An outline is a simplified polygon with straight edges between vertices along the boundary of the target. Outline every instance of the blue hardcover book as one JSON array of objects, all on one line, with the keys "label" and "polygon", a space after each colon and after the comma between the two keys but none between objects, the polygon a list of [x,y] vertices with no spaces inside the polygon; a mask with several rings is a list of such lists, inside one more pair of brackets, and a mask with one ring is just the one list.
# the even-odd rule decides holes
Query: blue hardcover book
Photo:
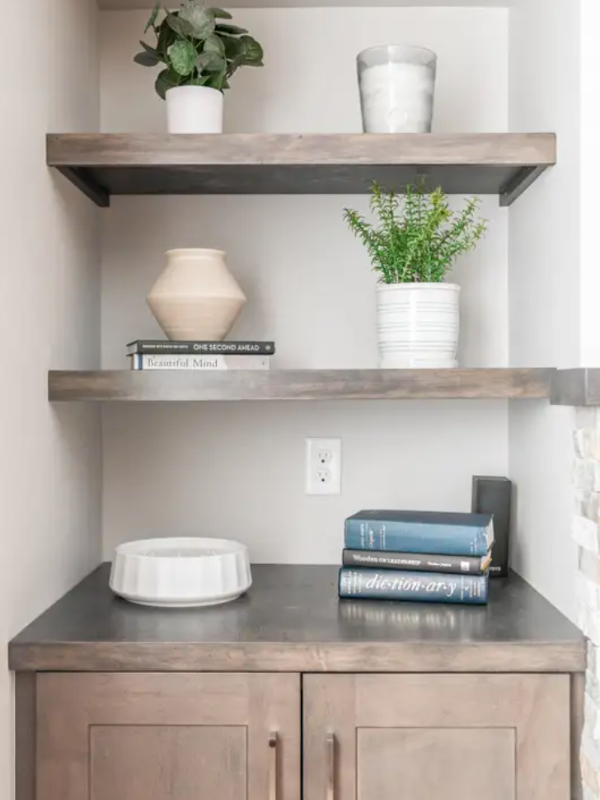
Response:
[{"label": "blue hardcover book", "polygon": [[460,575],[384,570],[380,571],[366,568],[357,569],[341,567],[339,574],[338,593],[341,599],[368,599],[467,604],[486,604],[488,599],[488,575]]},{"label": "blue hardcover book", "polygon": [[357,550],[371,550],[440,555],[485,556],[494,542],[493,519],[492,514],[364,510],[348,518],[345,523],[345,548]]}]

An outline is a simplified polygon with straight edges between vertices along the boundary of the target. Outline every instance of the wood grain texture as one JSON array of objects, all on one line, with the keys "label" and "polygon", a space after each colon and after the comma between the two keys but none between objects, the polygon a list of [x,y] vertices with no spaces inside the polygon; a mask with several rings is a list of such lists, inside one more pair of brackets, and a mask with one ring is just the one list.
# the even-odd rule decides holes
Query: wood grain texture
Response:
[{"label": "wood grain texture", "polygon": [[[337,784],[336,800],[369,800],[373,797],[398,797],[398,786],[393,753],[372,749],[361,754],[361,740],[365,730],[390,732],[409,729],[450,732],[459,729],[480,729],[484,738],[489,731],[514,730],[516,746],[513,759],[503,761],[504,770],[512,765],[516,797],[532,800],[570,800],[569,710],[570,700],[570,680],[568,675],[531,676],[501,675],[412,675],[370,675],[336,676],[308,675],[304,677],[304,800],[321,800],[326,782],[326,762],[323,742],[328,732],[334,731],[338,743]],[[453,785],[440,780],[430,786],[435,792],[423,796],[430,800],[454,799],[475,800],[482,794],[447,794]],[[432,735],[428,742],[431,751],[428,759],[421,756],[420,770],[434,769],[435,751],[443,742]],[[379,770],[383,782],[376,793],[374,776]],[[452,752],[461,744],[455,737],[448,746]],[[490,795],[488,790],[484,796],[500,800],[511,795]],[[366,766],[365,777],[356,771]],[[395,755],[400,759],[407,755],[399,751]],[[468,760],[465,753],[459,764]],[[461,785],[456,775],[456,789]],[[365,766],[367,756],[372,762]]]},{"label": "wood grain texture", "polygon": [[[39,716],[37,800],[81,800],[89,796],[103,800],[125,797],[135,800],[162,800],[161,783],[168,779],[169,795],[186,800],[201,796],[225,797],[238,800],[238,794],[212,792],[220,783],[225,786],[227,763],[234,773],[234,786],[244,786],[243,800],[264,800],[267,795],[271,763],[270,734],[278,732],[278,773],[281,796],[289,800],[300,800],[300,683],[298,675],[206,674],[46,674],[38,676],[38,712]],[[212,753],[221,752],[217,762],[200,753],[193,761],[188,756],[200,740],[213,734]],[[121,754],[115,764],[112,756],[121,744]],[[211,787],[207,793],[197,792],[201,786]],[[147,776],[135,780],[142,768]],[[244,731],[242,752],[239,728]]]},{"label": "wood grain texture", "polygon": [[18,673],[15,678],[15,800],[37,800],[36,793],[36,747],[37,725],[37,678],[35,674],[29,673]]},{"label": "wood grain texture", "polygon": [[576,368],[575,369],[557,370],[551,375],[551,405],[557,405],[583,407],[590,406],[600,406],[600,369]]},{"label": "wood grain texture", "polygon": [[178,800],[196,800],[200,797],[213,797],[219,800],[247,800],[246,730],[244,726],[188,726],[147,725],[135,726],[106,724],[90,726],[90,759],[89,778],[94,800],[114,800],[121,797],[130,800],[161,800],[172,797]]},{"label": "wood grain texture", "polygon": [[583,800],[583,788],[582,773],[580,761],[581,746],[584,723],[584,703],[586,674],[577,673],[571,675],[571,800]]},{"label": "wood grain texture", "polygon": [[549,397],[552,370],[534,369],[378,370],[339,370],[207,371],[169,372],[124,370],[120,371],[68,372],[53,371],[49,373],[48,397],[50,401],[189,401],[299,400],[432,399],[541,399]]},{"label": "wood grain texture", "polygon": [[356,762],[357,786],[356,797],[360,800],[398,800],[398,795],[416,800],[515,800],[515,730],[511,728],[478,729],[470,728],[361,728],[357,729]]},{"label": "wood grain texture", "polygon": [[237,601],[220,607],[192,610],[167,610],[143,608],[115,598],[108,587],[108,564],[97,570],[13,640],[9,648],[10,667],[15,670],[134,671],[409,672],[584,672],[586,659],[585,640],[579,630],[517,575],[491,582],[489,606],[479,608],[439,605],[337,600],[337,567],[319,566],[253,565],[253,588]]},{"label": "wood grain texture", "polygon": [[[100,190],[109,194],[325,194],[369,192],[373,179],[393,189],[424,177],[431,188],[441,184],[448,193],[503,194],[503,203],[509,203],[546,168],[556,162],[556,136],[543,133],[520,134],[495,134],[235,134],[213,135],[101,134],[49,134],[47,141],[47,164],[62,169],[76,170],[66,178],[76,178],[79,186],[91,197]],[[87,179],[90,184],[89,191],[80,184]]]}]

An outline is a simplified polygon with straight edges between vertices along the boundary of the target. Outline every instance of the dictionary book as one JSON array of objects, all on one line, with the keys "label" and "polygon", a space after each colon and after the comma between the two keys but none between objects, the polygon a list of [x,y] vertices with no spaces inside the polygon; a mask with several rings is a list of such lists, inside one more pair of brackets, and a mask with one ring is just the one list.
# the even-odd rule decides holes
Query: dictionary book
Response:
[{"label": "dictionary book", "polygon": [[397,600],[404,601],[478,605],[487,604],[489,575],[463,575],[384,570],[341,567],[339,572],[338,593],[341,599]]}]

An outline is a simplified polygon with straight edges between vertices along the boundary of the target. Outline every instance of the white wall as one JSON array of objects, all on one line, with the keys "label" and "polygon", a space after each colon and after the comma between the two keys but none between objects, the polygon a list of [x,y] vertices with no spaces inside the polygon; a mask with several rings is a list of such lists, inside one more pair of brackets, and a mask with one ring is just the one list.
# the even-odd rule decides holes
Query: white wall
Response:
[{"label": "white wall", "polygon": [[581,318],[580,330],[581,342],[581,365],[588,367],[597,367],[600,363],[600,315],[598,311],[598,299],[600,295],[600,270],[598,266],[598,217],[600,174],[600,161],[598,157],[598,143],[600,139],[600,107],[598,103],[598,87],[600,83],[600,63],[598,57],[598,41],[596,33],[600,28],[600,4],[595,0],[580,0],[580,45],[581,102],[580,131],[581,165],[580,286]]},{"label": "white wall", "polygon": [[[249,543],[254,560],[336,563],[339,559],[343,517],[363,506],[394,506],[469,509],[472,473],[507,474],[507,403],[442,403],[220,404],[111,407],[104,408],[104,538],[106,558],[117,542],[142,536],[189,533],[236,536]],[[235,334],[275,338],[278,345],[275,367],[368,367],[376,365],[373,297],[374,279],[363,251],[346,230],[340,215],[345,204],[366,208],[366,197],[298,197],[118,198],[103,219],[102,314],[102,366],[125,368],[124,343],[137,337],[161,336],[145,304],[145,295],[163,267],[165,249],[176,246],[217,246],[227,251],[229,264],[250,299]],[[226,100],[228,131],[313,132],[361,130],[354,59],[361,48],[390,38],[419,43],[437,50],[440,62],[435,128],[440,131],[501,131],[507,129],[508,12],[503,9],[352,9],[239,10],[235,21],[249,28],[265,46],[266,69],[240,71]],[[507,364],[507,212],[499,208],[497,198],[487,198],[483,212],[491,221],[489,240],[457,269],[454,278],[463,285],[462,364],[503,366]],[[130,62],[146,18],[145,12],[102,13],[102,126],[105,131],[164,130],[164,105],[153,95],[152,74]],[[327,499],[303,495],[304,439],[309,436],[343,437],[343,495]]]},{"label": "white wall", "polygon": [[[99,364],[99,235],[97,211],[86,199],[45,167],[45,133],[49,131],[97,130],[99,123],[98,60],[95,0],[32,0],[14,4],[10,11],[11,27],[20,34],[4,37],[3,54],[10,74],[3,86],[3,115],[0,125],[0,150],[3,154],[0,226],[3,260],[0,279],[3,390],[0,394],[1,447],[0,452],[0,515],[3,573],[0,588],[2,645],[93,568],[100,560],[101,492],[101,445],[99,413],[89,406],[53,407],[47,403],[47,372],[49,368],[85,368]],[[11,679],[4,664],[0,673],[0,798],[10,798],[13,768]]]},{"label": "white wall", "polygon": [[[558,162],[510,209],[509,253],[510,363],[515,366],[577,367],[581,362],[580,193],[580,80],[578,3],[573,0],[522,0],[512,9],[510,17],[510,129],[516,131],[540,130],[557,131],[559,147]],[[571,470],[574,417],[573,409],[552,408],[543,402],[532,406],[513,401],[510,410],[510,474],[518,485],[518,504],[513,565],[533,585],[568,615],[575,618],[575,592],[576,549],[570,537],[572,506]]]}]

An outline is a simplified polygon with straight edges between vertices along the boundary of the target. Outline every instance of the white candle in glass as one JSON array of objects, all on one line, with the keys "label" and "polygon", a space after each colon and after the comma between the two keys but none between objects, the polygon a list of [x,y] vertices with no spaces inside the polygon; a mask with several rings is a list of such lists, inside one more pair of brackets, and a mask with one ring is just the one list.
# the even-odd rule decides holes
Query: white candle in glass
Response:
[{"label": "white candle in glass", "polygon": [[400,132],[426,133],[431,131],[437,63],[437,57],[434,52],[425,48],[411,45],[382,45],[369,48],[358,54],[357,61],[364,131],[373,133]]},{"label": "white candle in glass", "polygon": [[364,128],[366,132],[376,133],[395,132],[430,132],[433,109],[435,81],[435,72],[428,66],[410,63],[391,62],[367,67],[360,76],[360,87]]}]

